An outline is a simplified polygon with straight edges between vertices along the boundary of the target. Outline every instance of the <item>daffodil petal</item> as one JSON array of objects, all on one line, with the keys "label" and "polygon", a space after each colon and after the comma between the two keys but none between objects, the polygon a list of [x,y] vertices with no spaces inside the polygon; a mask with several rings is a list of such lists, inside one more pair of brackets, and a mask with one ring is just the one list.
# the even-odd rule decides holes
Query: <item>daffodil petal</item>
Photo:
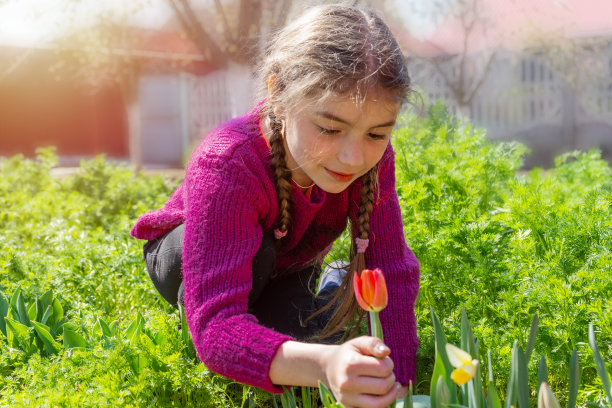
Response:
[{"label": "daffodil petal", "polygon": [[466,364],[472,364],[472,357],[468,353],[461,349],[451,344],[447,343],[445,347],[450,362],[453,367],[458,368]]},{"label": "daffodil petal", "polygon": [[456,384],[461,386],[468,382],[471,378],[467,372],[461,368],[459,368],[454,370],[451,374],[451,378]]}]

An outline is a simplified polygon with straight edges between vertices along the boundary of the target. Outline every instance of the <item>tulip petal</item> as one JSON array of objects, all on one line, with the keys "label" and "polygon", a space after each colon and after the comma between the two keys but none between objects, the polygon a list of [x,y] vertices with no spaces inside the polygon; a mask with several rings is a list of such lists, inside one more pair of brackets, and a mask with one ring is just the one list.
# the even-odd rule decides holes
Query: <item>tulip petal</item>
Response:
[{"label": "tulip petal", "polygon": [[447,343],[445,347],[446,347],[447,354],[450,362],[455,368],[459,368],[465,364],[471,364],[472,358],[468,353],[461,349],[451,344]]},{"label": "tulip petal", "polygon": [[373,299],[372,304],[376,311],[380,311],[386,307],[388,302],[388,297],[385,279],[380,269],[376,269],[374,274],[376,283],[375,284],[375,294]]},{"label": "tulip petal", "polygon": [[375,287],[376,283],[375,278],[373,271],[365,269],[362,273],[362,295],[365,302],[373,309],[373,302],[375,295]]},{"label": "tulip petal", "polygon": [[371,310],[369,306],[364,300],[362,296],[362,281],[356,271],[354,273],[353,285],[354,287],[354,292],[356,300],[361,308],[367,311]]}]

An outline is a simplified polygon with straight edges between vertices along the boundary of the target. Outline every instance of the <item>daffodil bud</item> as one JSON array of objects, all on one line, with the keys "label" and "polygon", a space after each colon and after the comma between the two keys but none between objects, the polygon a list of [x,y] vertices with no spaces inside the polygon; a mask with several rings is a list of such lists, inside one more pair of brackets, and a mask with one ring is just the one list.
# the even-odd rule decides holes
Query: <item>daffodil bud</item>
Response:
[{"label": "daffodil bud", "polygon": [[543,382],[540,387],[538,394],[538,408],[560,408],[559,403],[552,391],[546,382]]}]

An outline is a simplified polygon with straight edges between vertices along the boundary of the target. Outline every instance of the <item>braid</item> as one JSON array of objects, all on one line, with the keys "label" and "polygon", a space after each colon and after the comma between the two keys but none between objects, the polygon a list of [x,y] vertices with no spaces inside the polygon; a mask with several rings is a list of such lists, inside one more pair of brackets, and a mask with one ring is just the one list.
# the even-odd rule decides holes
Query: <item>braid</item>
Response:
[{"label": "braid", "polygon": [[[344,278],[343,282],[333,295],[327,305],[319,310],[309,317],[309,319],[335,305],[336,307],[329,321],[320,335],[316,336],[315,339],[321,339],[331,336],[344,328],[350,323],[353,316],[358,315],[358,319],[353,327],[347,333],[349,337],[355,334],[365,313],[362,309],[357,307],[353,291],[353,271],[360,273],[365,267],[365,258],[364,253],[358,253],[356,249],[356,245],[353,241],[352,259],[348,267],[347,273]],[[362,177],[361,196],[361,201],[358,213],[357,223],[358,237],[362,239],[368,239],[370,230],[369,219],[372,212],[375,199],[375,193],[378,182],[378,170],[376,165]]]},{"label": "braid", "polygon": [[370,227],[369,220],[373,208],[374,198],[374,193],[376,186],[378,177],[377,172],[377,167],[375,167],[363,176],[361,191],[361,203],[358,214],[358,237],[364,239],[368,239]]},{"label": "braid", "polygon": [[270,125],[272,133],[269,139],[269,143],[271,150],[271,166],[273,170],[275,178],[279,210],[279,221],[278,230],[282,233],[286,233],[291,223],[291,209],[292,205],[291,194],[291,173],[287,167],[286,160],[286,154],[283,143],[284,123],[278,120],[272,115],[270,115]]}]

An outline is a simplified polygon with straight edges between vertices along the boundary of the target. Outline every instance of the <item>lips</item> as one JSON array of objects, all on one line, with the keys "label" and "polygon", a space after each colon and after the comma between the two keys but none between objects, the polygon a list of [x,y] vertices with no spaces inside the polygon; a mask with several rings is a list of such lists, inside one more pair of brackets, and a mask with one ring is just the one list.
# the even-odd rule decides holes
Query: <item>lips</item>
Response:
[{"label": "lips", "polygon": [[331,177],[339,181],[343,182],[347,182],[352,180],[354,176],[354,174],[341,173],[330,170],[326,168],[325,169]]}]

